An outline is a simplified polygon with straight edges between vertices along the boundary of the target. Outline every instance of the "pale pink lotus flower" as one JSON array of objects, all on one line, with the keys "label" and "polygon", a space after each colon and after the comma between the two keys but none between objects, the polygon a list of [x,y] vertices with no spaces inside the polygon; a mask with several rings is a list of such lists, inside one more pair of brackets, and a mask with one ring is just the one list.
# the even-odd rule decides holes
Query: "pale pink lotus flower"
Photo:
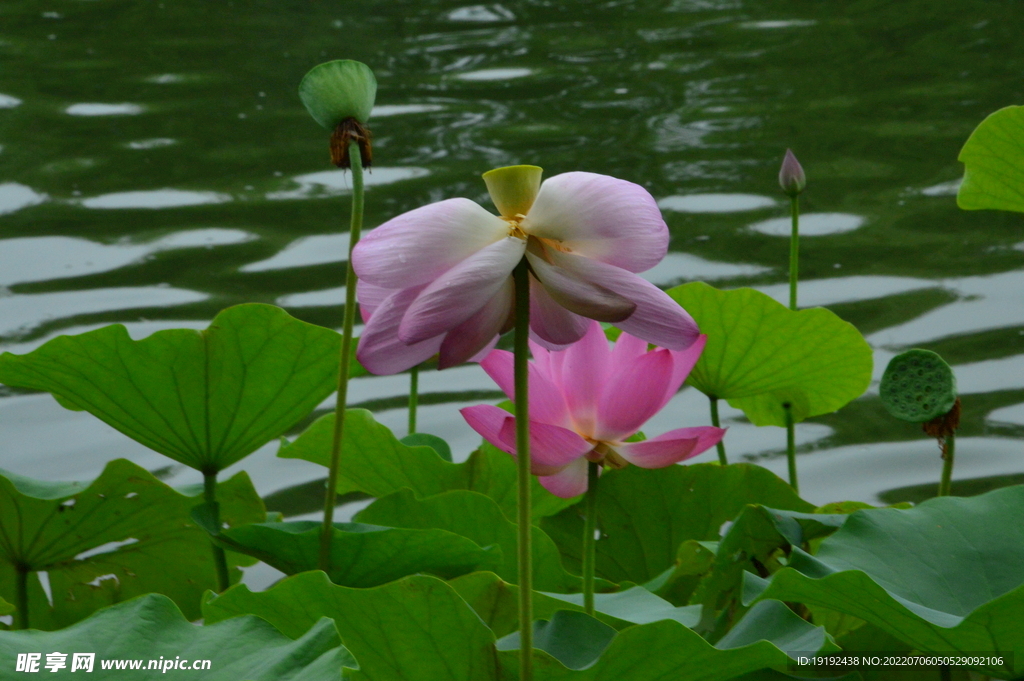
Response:
[{"label": "pale pink lotus flower", "polygon": [[[529,363],[529,413],[530,451],[532,471],[546,489],[565,499],[587,491],[588,460],[618,469],[629,463],[645,468],[660,468],[691,458],[720,442],[726,430],[714,427],[679,428],[642,442],[625,442],[670,401],[691,371],[706,343],[706,335],[700,335],[695,343],[683,352],[659,348],[649,351],[647,341],[623,332],[612,349],[598,323],[590,321],[584,338],[563,351],[549,351],[535,343],[530,344],[535,359]],[[493,445],[515,457],[516,418],[497,406],[477,405],[460,410],[469,425]],[[495,349],[480,364],[510,399],[514,400],[513,354]]]},{"label": "pale pink lotus flower", "polygon": [[354,249],[351,262],[359,278],[357,294],[365,322],[356,357],[371,373],[397,374],[439,353],[440,368],[462,363],[480,352],[514,324],[514,289],[511,272],[525,255],[530,267],[531,327],[533,340],[553,350],[580,340],[588,328],[588,318],[612,323],[642,339],[672,349],[688,348],[700,333],[692,318],[663,291],[635,274],[655,266],[667,252],[669,233],[654,199],[644,188],[630,182],[594,173],[570,172],[540,182],[540,168],[519,166],[489,173],[526,170],[537,180],[532,188],[520,181],[511,200],[486,181],[502,216],[494,215],[468,199],[454,198],[423,206],[393,218],[367,234]]}]

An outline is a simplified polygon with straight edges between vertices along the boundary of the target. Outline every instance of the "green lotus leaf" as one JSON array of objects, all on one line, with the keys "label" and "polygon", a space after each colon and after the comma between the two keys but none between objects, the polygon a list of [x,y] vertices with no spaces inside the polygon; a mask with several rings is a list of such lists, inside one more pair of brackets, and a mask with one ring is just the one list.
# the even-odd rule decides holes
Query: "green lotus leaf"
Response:
[{"label": "green lotus leaf", "polygon": [[59,336],[27,355],[0,355],[0,383],[50,392],[66,407],[86,410],[133,439],[181,463],[209,474],[222,470],[288,430],[308,414],[336,388],[340,337],[336,332],[296,320],[278,307],[247,303],[221,311],[205,331],[178,329],[159,331],[140,341],[132,341],[123,325],[113,325],[76,336]]},{"label": "green lotus leaf", "polygon": [[[5,676],[13,672],[18,654],[37,653],[41,656],[38,670],[49,676],[52,672],[44,667],[48,654],[58,651],[66,654],[64,670],[52,670],[62,676],[80,672],[89,674],[86,678],[100,681],[130,678],[134,680],[168,679],[168,669],[162,668],[163,661],[193,663],[208,660],[210,666],[203,669],[170,669],[174,673],[212,681],[339,681],[341,665],[353,663],[330,620],[320,620],[298,640],[292,640],[261,619],[251,616],[240,617],[214,625],[199,627],[189,622],[168,598],[159,594],[148,594],[107,608],[72,626],[58,631],[22,631],[0,632],[0,657],[3,661]],[[74,653],[94,653],[93,669],[88,673],[83,669],[72,670]]]},{"label": "green lotus leaf", "polygon": [[[450,578],[482,569],[491,569],[502,562],[500,552],[484,548],[458,534],[438,529],[397,529],[357,523],[335,523],[331,545],[331,580],[340,585],[362,588],[375,586],[420,572]],[[255,557],[289,575],[317,569],[322,523],[315,521],[296,521],[284,523],[249,524],[220,532],[216,537],[217,542],[227,549]]]},{"label": "green lotus leaf", "polygon": [[[29,626],[38,629],[53,629],[68,626],[101,608],[149,592],[161,592],[173,599],[191,620],[199,617],[199,600],[204,590],[217,587],[217,579],[208,535],[189,520],[190,509],[201,501],[201,487],[186,494],[172,489],[135,464],[122,459],[110,462],[92,483],[38,481],[0,471],[0,557],[0,598],[15,603],[15,564],[29,567]],[[265,515],[261,501],[244,471],[218,485],[223,520],[231,525],[262,521]],[[47,572],[52,602],[51,606],[36,573]],[[240,570],[231,570],[234,582],[240,577]]]},{"label": "green lotus leaf", "polygon": [[924,653],[960,652],[1006,654],[1005,665],[973,666],[974,670],[1000,678],[1018,678],[1024,671],[1024,622],[1019,615],[1024,609],[1024,527],[1019,520],[1024,514],[1024,486],[1013,486],[970,498],[940,497],[910,509],[875,509],[854,512],[838,532],[823,541],[814,557],[794,547],[789,567],[776,573],[760,597],[808,604],[858,617]]},{"label": "green lotus leaf", "polygon": [[[361,492],[377,497],[383,497],[404,488],[412,489],[419,498],[457,489],[464,489],[479,492],[495,500],[507,518],[514,520],[516,516],[516,470],[514,460],[509,455],[486,444],[472,454],[466,462],[456,464],[446,461],[430,446],[410,446],[397,439],[387,427],[376,422],[369,410],[349,409],[346,413],[344,437],[340,454],[340,473],[337,489],[339,494]],[[329,465],[334,421],[332,413],[319,418],[293,442],[282,447],[277,455],[283,458],[298,458],[325,466]],[[575,502],[552,495],[532,478],[531,487],[533,519],[558,512]]]},{"label": "green lotus leaf", "polygon": [[[688,540],[717,541],[722,523],[733,520],[749,504],[761,503],[773,508],[808,512],[815,508],[797,496],[788,484],[766,469],[752,464],[719,465],[715,464],[696,464],[653,470],[631,467],[609,471],[601,477],[597,492],[598,524],[602,536],[596,544],[596,571],[599,576],[617,583],[627,581],[643,585],[674,566],[680,544]],[[570,570],[580,566],[583,520],[578,506],[542,520],[541,526],[557,543],[563,555],[563,562]]]},{"label": "green lotus leaf", "polygon": [[911,349],[892,358],[881,379],[879,391],[882,402],[887,411],[896,418],[916,423],[922,423],[946,414],[952,409],[957,398],[955,377],[949,365],[937,354],[929,350]]},{"label": "green lotus leaf", "polygon": [[965,165],[964,178],[957,195],[957,203],[960,208],[969,210],[982,209],[993,209],[1024,212],[1024,106],[1009,106],[990,114],[973,132],[960,152],[958,160]]},{"label": "green lotus leaf", "polygon": [[[378,500],[356,515],[358,521],[390,527],[445,530],[468,538],[480,546],[498,545],[505,560],[493,570],[503,579],[512,583],[518,583],[517,546],[517,526],[507,518],[494,500],[477,492],[466,490],[453,490],[419,500],[411,489],[402,489]],[[535,588],[542,591],[577,591],[582,588],[581,579],[564,571],[557,546],[539,527],[532,527],[532,559]]]},{"label": "green lotus leaf", "polygon": [[671,288],[667,293],[690,313],[708,339],[704,351],[686,382],[710,397],[726,399],[731,406],[741,409],[755,425],[786,426],[784,404],[790,403],[794,421],[798,422],[812,416],[833,412],[864,393],[870,382],[872,371],[872,350],[857,329],[822,307],[793,311],[764,294],[749,287],[722,292],[700,281]]},{"label": "green lotus leaf", "polygon": [[371,69],[361,62],[350,60],[336,60],[313,67],[304,77],[299,86],[299,96],[311,116],[323,127],[333,131],[344,120],[351,117],[365,124],[370,116],[375,101],[377,82]]},{"label": "green lotus leaf", "polygon": [[[213,620],[249,609],[278,623],[291,636],[299,635],[318,616],[333,617],[346,647],[359,664],[359,670],[346,672],[353,681],[494,681],[518,678],[518,652],[496,650],[494,633],[453,587],[432,577],[414,576],[370,589],[353,589],[331,585],[322,573],[296,576],[263,593],[251,593],[242,585],[210,599],[203,608]],[[677,621],[663,620],[629,627],[617,632],[597,661],[582,671],[571,670],[543,650],[534,650],[534,678],[538,681],[628,679],[632,681],[726,681],[758,669],[786,667],[788,655],[768,640],[756,640],[756,634],[737,648],[717,649]],[[826,639],[821,629],[804,623],[803,627],[818,630],[823,646]],[[551,604],[539,598],[545,609]]]}]

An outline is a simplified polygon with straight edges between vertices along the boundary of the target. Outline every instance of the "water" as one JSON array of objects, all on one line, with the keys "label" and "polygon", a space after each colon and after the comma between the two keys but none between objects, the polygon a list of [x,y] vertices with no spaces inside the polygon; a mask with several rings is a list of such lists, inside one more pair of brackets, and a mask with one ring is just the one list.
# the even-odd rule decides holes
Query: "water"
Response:
[{"label": "water", "polygon": [[[298,82],[311,65],[334,58],[357,58],[373,67],[381,86],[373,119],[375,167],[367,179],[367,226],[431,201],[463,195],[489,205],[480,173],[517,162],[543,165],[548,176],[571,170],[603,172],[641,183],[657,198],[672,232],[671,254],[645,277],[664,286],[703,278],[721,287],[750,285],[786,301],[788,208],[775,179],[784,151],[792,146],[807,172],[800,297],[802,305],[824,305],[858,326],[875,349],[875,380],[867,395],[839,412],[797,426],[802,490],[811,501],[916,499],[940,477],[939,449],[915,427],[886,417],[877,398],[877,381],[890,357],[909,346],[936,349],[954,365],[965,405],[955,476],[980,488],[1024,473],[1024,220],[1020,215],[957,210],[958,149],[987,113],[1022,100],[1020,41],[1024,20],[1014,3],[973,2],[831,3],[698,0],[486,4],[363,2],[358,16],[342,13],[353,4],[282,0],[218,4],[189,0],[168,3],[4,0],[0,16],[0,349],[23,353],[54,337],[121,321],[137,339],[164,327],[204,328],[219,309],[247,301],[280,304],[303,321],[340,326],[350,177],[330,167],[326,133],[305,113],[296,94]],[[198,482],[198,475],[136,444],[86,414],[62,410],[48,395],[0,392],[0,467],[43,479],[89,479],[111,458],[125,456],[177,483]],[[456,413],[463,406],[494,398],[494,386],[476,366],[421,374],[420,429],[448,438],[458,459],[480,441]],[[726,443],[732,460],[754,460],[783,474],[784,431],[754,427],[725,407]],[[322,477],[322,468],[276,457],[270,444],[242,463],[265,496]],[[373,408],[382,422],[404,435],[407,375],[357,380],[351,400]],[[649,434],[710,421],[705,397],[686,389],[645,429]]]}]

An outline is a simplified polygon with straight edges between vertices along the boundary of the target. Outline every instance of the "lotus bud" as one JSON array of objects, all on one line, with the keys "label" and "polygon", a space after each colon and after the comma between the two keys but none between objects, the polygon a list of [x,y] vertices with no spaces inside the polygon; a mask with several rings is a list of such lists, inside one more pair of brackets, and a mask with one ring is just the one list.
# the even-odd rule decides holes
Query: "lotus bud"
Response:
[{"label": "lotus bud", "polygon": [[804,189],[806,185],[806,178],[802,167],[797,159],[791,150],[787,149],[779,174],[779,183],[783,191],[792,198],[800,194]]},{"label": "lotus bud", "polygon": [[335,165],[342,168],[350,168],[349,149],[350,143],[355,142],[359,146],[362,165],[369,167],[372,161],[371,135],[369,129],[365,127],[373,107],[377,88],[376,80],[371,70],[363,63],[350,60],[337,60],[318,65],[309,71],[300,83],[299,95],[310,114],[318,123],[332,132],[330,147],[332,160]]}]

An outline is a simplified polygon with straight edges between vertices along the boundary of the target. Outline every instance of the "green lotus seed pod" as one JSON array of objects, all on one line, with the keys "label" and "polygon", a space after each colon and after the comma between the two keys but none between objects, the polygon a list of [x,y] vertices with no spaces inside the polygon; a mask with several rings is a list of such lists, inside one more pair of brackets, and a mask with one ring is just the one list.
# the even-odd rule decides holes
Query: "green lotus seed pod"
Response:
[{"label": "green lotus seed pod", "polygon": [[881,379],[880,394],[883,404],[888,412],[895,417],[909,422],[922,423],[946,414],[952,409],[957,397],[955,377],[949,365],[937,354],[929,350],[913,349],[896,356],[890,361]]},{"label": "green lotus seed pod", "polygon": [[377,88],[376,78],[370,68],[361,62],[349,60],[337,60],[317,65],[305,75],[299,86],[300,98],[311,115],[323,127],[333,131],[345,119],[354,118],[362,124],[366,123],[373,107]]}]

